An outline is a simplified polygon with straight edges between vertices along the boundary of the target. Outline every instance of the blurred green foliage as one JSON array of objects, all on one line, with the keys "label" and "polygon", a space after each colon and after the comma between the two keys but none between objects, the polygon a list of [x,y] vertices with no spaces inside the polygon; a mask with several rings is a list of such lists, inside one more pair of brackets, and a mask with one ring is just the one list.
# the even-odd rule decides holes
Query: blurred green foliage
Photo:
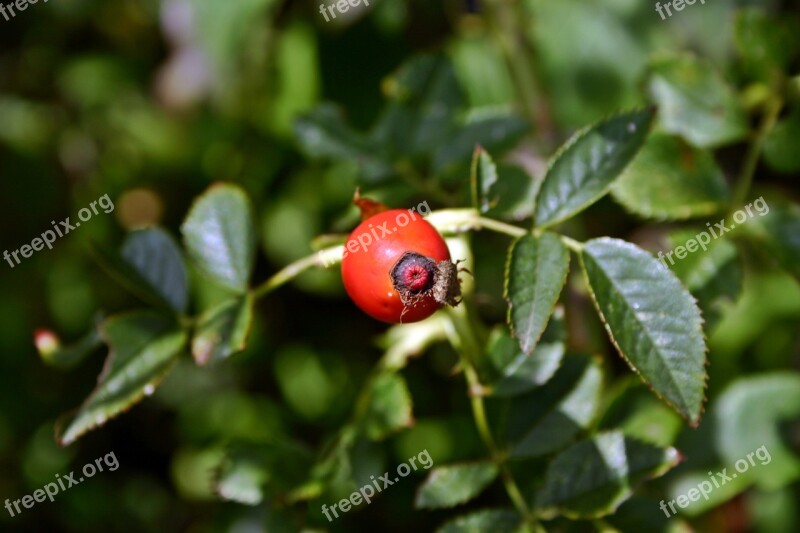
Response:
[{"label": "blurred green foliage", "polygon": [[[310,270],[255,304],[244,291],[313,251],[317,235],[347,233],[359,219],[351,203],[354,188],[397,208],[427,201],[436,209],[468,206],[471,198],[470,163],[476,143],[494,158],[482,162],[480,192],[486,215],[530,227],[534,201],[550,156],[572,133],[622,110],[658,105],[656,130],[610,191],[623,208],[604,198],[558,229],[577,240],[613,235],[652,251],[672,249],[726,214],[763,195],[772,211],[673,267],[704,313],[709,378],[703,423],[693,430],[637,380],[614,351],[591,305],[589,282],[572,272],[561,304],[530,361],[502,329],[495,329],[487,349],[492,431],[508,436],[523,497],[540,509],[548,530],[797,531],[800,526],[800,398],[800,287],[799,280],[800,19],[792,1],[722,0],[695,5],[662,22],[652,3],[632,0],[373,0],[327,24],[317,10],[320,3],[273,0],[90,0],[36,4],[0,26],[0,183],[2,250],[15,250],[106,193],[116,205],[13,268],[3,261],[0,282],[0,500],[17,499],[113,450],[121,465],[12,518],[0,508],[0,529],[11,531],[373,531],[433,530],[451,519],[443,531],[517,531],[520,521],[491,465],[473,419],[446,322],[439,319],[385,330],[346,301],[336,268]],[[92,328],[111,315],[152,303],[162,314],[119,323],[105,340],[132,354],[131,327],[166,340],[163,312],[185,320],[186,287],[193,287],[190,314],[202,314],[208,334],[189,341],[199,363],[231,358],[203,369],[168,345],[155,363],[172,368],[162,383],[136,382],[145,401],[67,448],[57,446],[53,427],[63,428],[96,384],[106,354]],[[242,215],[251,203],[254,232],[231,257],[216,249],[207,257],[215,283],[190,260],[158,280],[132,258],[161,254],[174,266],[181,226],[197,198],[215,182],[231,182],[246,192],[246,201],[231,192],[229,209]],[[470,236],[478,318],[492,326],[505,322],[504,275],[507,237],[480,232]],[[319,510],[424,450],[444,469],[440,486],[421,469],[330,524]],[[667,521],[658,506],[764,444],[773,460]],[[600,470],[604,456],[643,458],[633,471],[587,481],[579,472]],[[35,329],[55,330],[74,351],[55,351],[43,362],[33,344]],[[217,222],[239,237],[251,229],[219,213]],[[675,464],[674,445],[685,461],[656,481],[632,485]],[[383,349],[390,376],[370,381]],[[569,490],[594,491],[602,483],[602,498],[576,497]],[[204,236],[206,217],[183,229]],[[479,493],[477,500],[455,510],[441,510]],[[192,259],[205,251],[186,242]],[[234,357],[248,326],[247,347]],[[142,278],[154,288],[141,299]],[[605,181],[586,196],[607,192]]]}]

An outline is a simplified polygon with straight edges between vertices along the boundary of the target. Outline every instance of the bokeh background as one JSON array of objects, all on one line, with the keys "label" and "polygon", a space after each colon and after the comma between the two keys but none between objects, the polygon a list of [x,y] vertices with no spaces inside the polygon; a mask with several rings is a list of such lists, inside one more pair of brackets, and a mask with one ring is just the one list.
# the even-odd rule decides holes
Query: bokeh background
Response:
[{"label": "bokeh background", "polygon": [[[252,507],[222,502],[212,493],[209,475],[229,439],[287,435],[316,451],[349,416],[360,384],[381,354],[380,340],[385,328],[359,312],[344,296],[337,269],[311,272],[260,303],[248,350],[210,371],[183,360],[154,396],[70,447],[58,448],[52,435],[59,416],[78,406],[94,386],[104,358],[101,350],[68,371],[44,365],[32,344],[35,327],[51,328],[67,342],[79,338],[103,312],[132,308],[138,303],[101,270],[87,249],[90,242],[116,249],[128,230],[158,223],[175,235],[193,199],[215,181],[234,181],[248,191],[257,210],[260,234],[256,281],[310,252],[316,235],[348,231],[358,220],[350,201],[356,186],[394,206],[411,206],[424,199],[436,208],[465,205],[469,157],[476,139],[501,153],[515,145],[517,163],[539,175],[551,151],[572,132],[615,111],[645,103],[644,81],[649,61],[660,55],[693,50],[744,90],[749,80],[737,57],[731,34],[735,10],[750,5],[785,18],[798,13],[797,2],[715,0],[692,6],[662,22],[651,3],[638,0],[529,0],[517,3],[525,17],[487,16],[498,1],[375,0],[325,23],[316,0],[57,0],[33,5],[9,21],[0,21],[0,249],[16,249],[105,193],[115,202],[114,213],[99,215],[13,269],[0,262],[0,499],[16,499],[113,450],[121,465],[13,518],[0,508],[0,531],[292,531],[328,527],[316,509],[284,511],[270,503]],[[736,297],[748,303],[727,314],[712,340],[710,398],[744,374],[800,368],[800,285],[785,273],[762,272]],[[474,457],[483,451],[469,416],[462,383],[450,375],[456,358],[447,346],[436,346],[404,372],[414,400],[415,426],[379,444],[363,444],[353,468],[377,475],[427,448],[437,464]],[[481,113],[497,117],[497,133],[466,134],[441,155],[406,155],[398,138],[387,170],[353,147],[350,135],[377,136],[396,90],[396,69],[422,53],[451,65],[454,78],[423,89],[425,94],[458,86],[451,110],[465,125]],[[798,531],[800,491],[795,483],[737,498],[692,522],[700,530]],[[421,473],[392,487],[390,493],[330,526],[336,531],[430,531],[450,515],[445,512],[410,512]],[[486,321],[502,322],[502,259],[507,241],[483,234],[475,238],[480,309]],[[584,233],[652,239],[639,221],[606,199],[586,214]],[[712,423],[692,432],[673,420],[678,446],[694,459],[710,460]],[[761,165],[756,186],[774,196],[798,199],[798,173],[781,173]],[[598,323],[587,321],[576,341],[577,348],[608,348]],[[719,165],[733,176],[741,160],[742,144],[718,152]],[[504,209],[518,218],[526,217],[525,191],[516,190]],[[523,93],[514,78],[527,67],[538,85]],[[800,438],[797,425],[786,424],[781,435],[797,449]],[[629,510],[645,522],[658,521],[657,507]],[[608,350],[610,371],[627,376],[625,366]],[[330,139],[300,119],[312,112]],[[516,52],[509,57],[502,49],[507,36]],[[653,406],[652,417],[670,416]],[[342,146],[319,145],[338,138]]]}]

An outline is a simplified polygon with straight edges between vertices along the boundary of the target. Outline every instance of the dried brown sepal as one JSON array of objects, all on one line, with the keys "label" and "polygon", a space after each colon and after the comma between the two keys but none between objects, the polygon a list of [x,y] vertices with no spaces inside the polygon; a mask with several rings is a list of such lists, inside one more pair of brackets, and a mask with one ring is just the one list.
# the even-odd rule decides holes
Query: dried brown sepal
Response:
[{"label": "dried brown sepal", "polygon": [[439,303],[453,306],[457,306],[461,301],[461,283],[458,277],[459,270],[456,263],[449,261],[439,261],[436,266],[436,273],[434,279],[434,284],[432,290],[434,299]]},{"label": "dried brown sepal", "polygon": [[362,198],[360,194],[360,188],[356,188],[353,200],[353,204],[359,208],[362,221],[366,220],[371,217],[381,212],[389,210],[389,207],[382,203],[368,198]]}]

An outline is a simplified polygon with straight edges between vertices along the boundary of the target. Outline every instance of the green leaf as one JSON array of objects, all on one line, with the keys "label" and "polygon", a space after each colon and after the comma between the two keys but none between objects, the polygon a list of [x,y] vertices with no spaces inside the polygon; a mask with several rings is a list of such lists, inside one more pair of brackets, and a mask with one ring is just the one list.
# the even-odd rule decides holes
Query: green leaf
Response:
[{"label": "green leaf", "polygon": [[[684,285],[696,298],[706,323],[706,331],[712,331],[721,318],[726,309],[734,305],[742,290],[743,276],[737,249],[732,242],[716,238],[709,243],[705,251],[687,255],[684,259],[675,261],[673,256],[663,258],[662,264],[669,264],[669,268],[675,273]],[[691,239],[696,239],[696,229],[670,233],[670,240],[674,250],[678,245],[683,245]]]},{"label": "green leaf", "polygon": [[528,354],[532,353],[546,327],[566,280],[569,269],[569,251],[558,236],[552,233],[546,232],[539,236],[529,234],[519,238],[512,243],[509,251],[506,272],[505,297],[509,306],[507,321],[522,350]]},{"label": "green leaf", "polygon": [[800,171],[800,151],[797,147],[800,136],[800,106],[798,106],[786,117],[778,121],[766,136],[763,149],[766,162],[776,171],[789,174]]},{"label": "green leaf", "polygon": [[[430,152],[450,137],[455,128],[454,115],[463,105],[463,98],[451,64],[444,55],[424,55],[415,57],[400,67],[396,73],[385,81],[383,85],[391,101],[372,133],[372,138],[381,144],[388,146],[394,155],[405,156],[415,156]],[[470,153],[475,145],[469,147]]]},{"label": "green leaf", "polygon": [[454,39],[448,40],[448,49],[457,77],[468,99],[471,108],[512,106],[516,101],[516,92],[515,85],[502,49],[502,45],[487,32],[461,32]]},{"label": "green leaf", "polygon": [[488,217],[516,221],[521,221],[533,216],[535,204],[535,199],[538,192],[539,183],[527,171],[517,166],[500,163],[498,167],[498,180],[492,189],[494,204],[487,213]]},{"label": "green leaf", "polygon": [[[800,284],[796,278],[781,270],[754,268],[749,271],[743,280],[742,292],[735,305],[727,309],[725,314],[715,327],[709,339],[709,346],[720,362],[720,366],[725,366],[724,376],[732,377],[739,372],[743,361],[753,362],[754,368],[780,367],[789,364],[794,325],[800,315]],[[752,358],[742,359],[746,352],[754,353]]]},{"label": "green leaf", "polygon": [[[690,491],[694,488],[696,501],[692,501],[684,508],[673,505],[677,511],[689,517],[694,517],[721,506],[746,490],[752,485],[752,480],[745,476],[736,476],[723,483],[716,474],[726,468],[728,474],[732,474],[730,466],[714,465],[710,464],[705,466],[700,470],[695,470],[687,472],[683,470],[679,471],[667,486],[667,493],[664,498],[666,502],[677,501],[678,498],[687,498]],[[701,485],[706,486],[711,485],[712,490],[705,489],[707,498],[701,493],[696,495]],[[716,479],[719,483],[719,487],[713,487],[711,479]]]},{"label": "green leaf", "polygon": [[622,431],[626,436],[636,438],[652,444],[663,446],[670,446],[675,442],[684,427],[681,417],[651,394],[649,390],[634,376],[628,376],[617,385],[617,389],[604,411],[599,428],[608,430],[617,429]]},{"label": "green leaf", "polygon": [[[786,371],[741,378],[733,382],[722,394],[711,409],[717,429],[715,437],[717,448],[726,466],[734,466],[738,460],[748,463],[746,476],[756,482],[764,490],[775,490],[788,485],[800,478],[800,456],[793,450],[788,439],[789,425],[800,420],[800,373]],[[781,429],[786,424],[786,436]]]},{"label": "green leaf", "polygon": [[695,501],[680,511],[688,516],[699,516],[732,500],[752,487],[758,490],[749,490],[748,495],[761,492],[772,493],[792,487],[800,476],[800,457],[792,442],[792,436],[800,419],[800,372],[786,371],[748,376],[734,380],[711,405],[708,422],[701,427],[698,433],[682,440],[690,462],[671,479],[668,488],[667,501],[675,500],[700,487],[706,487],[702,498],[695,496]]},{"label": "green leaf", "polygon": [[498,177],[497,168],[492,158],[482,147],[478,146],[474,150],[471,174],[472,202],[474,207],[482,213],[486,213],[496,201],[490,198],[492,187],[498,182]]},{"label": "green leaf", "polygon": [[321,90],[321,72],[319,68],[319,55],[317,37],[311,26],[306,21],[295,20],[283,26],[277,38],[274,55],[274,94],[269,94],[273,100],[270,109],[272,114],[267,123],[270,129],[282,137],[289,137],[293,132],[294,122],[298,115],[309,111],[318,100]]},{"label": "green leaf", "polygon": [[253,298],[251,294],[247,293],[226,301],[204,312],[198,319],[196,328],[192,340],[192,353],[198,365],[202,366],[223,360],[238,352],[244,350],[252,322],[253,314]]},{"label": "green leaf", "polygon": [[254,443],[244,442],[233,442],[226,451],[225,457],[215,476],[214,485],[216,494],[226,500],[248,505],[259,505],[269,496],[285,493],[301,484],[308,477],[314,456],[297,443],[287,442]]},{"label": "green leaf", "polygon": [[667,132],[681,135],[695,146],[709,148],[731,143],[745,137],[748,132],[747,120],[734,92],[712,66],[705,61],[688,56],[664,59],[653,64],[649,86],[649,90],[658,107],[661,124]]},{"label": "green leaf", "polygon": [[610,186],[619,176],[645,142],[655,113],[652,107],[615,116],[577,133],[556,153],[549,166],[537,198],[535,221],[537,227],[550,226],[567,219],[588,207],[606,194]]},{"label": "green leaf", "polygon": [[681,458],[674,448],[661,448],[626,437],[619,431],[598,434],[591,438],[578,442],[557,455],[547,469],[544,486],[537,492],[536,503],[543,516],[547,518],[562,514],[572,519],[585,519],[601,517],[613,513],[619,505],[631,496],[633,487],[646,478],[659,477],[677,464]]},{"label": "green leaf", "polygon": [[156,292],[175,310],[179,312],[185,311],[188,301],[187,273],[181,251],[170,235],[160,228],[152,228],[133,232],[127,237],[123,245],[121,255]]},{"label": "green leaf", "polygon": [[511,337],[505,327],[498,327],[492,333],[487,350],[488,357],[494,367],[500,375],[491,386],[489,394],[498,397],[519,395],[547,382],[557,372],[565,353],[565,344],[560,341],[552,341],[548,342],[544,340],[537,345],[533,353],[529,355],[520,350],[518,343]]},{"label": "green leaf", "polygon": [[516,458],[537,457],[551,453],[562,448],[588,427],[599,409],[602,389],[603,376],[600,366],[595,361],[583,356],[564,357],[562,365],[556,373],[547,383],[525,395],[515,397],[507,416],[507,437],[511,456]]},{"label": "green leaf", "polygon": [[347,125],[340,110],[331,104],[323,104],[314,109],[306,115],[296,120],[294,129],[296,137],[302,151],[311,158],[354,159],[368,153],[370,146],[366,139]]},{"label": "green leaf", "polygon": [[612,186],[612,196],[631,212],[646,218],[665,219],[685,219],[714,213],[722,209],[729,201],[729,191],[723,174],[710,152],[690,146],[679,138],[661,133],[656,133],[650,137],[641,151]]},{"label": "green leaf", "polygon": [[384,350],[384,369],[392,371],[397,371],[405,367],[410,359],[424,353],[429,346],[437,342],[447,340],[447,327],[449,323],[443,314],[438,313],[421,322],[406,324],[400,324],[390,327],[378,340],[378,346]]},{"label": "green leaf", "polygon": [[242,293],[246,291],[255,258],[255,232],[251,205],[244,191],[237,186],[226,184],[216,184],[203,194],[193,205],[181,228],[187,249],[195,264],[202,272],[222,285]]},{"label": "green leaf", "polygon": [[399,374],[381,374],[370,384],[369,393],[369,402],[363,423],[366,434],[371,440],[381,440],[401,429],[410,427],[414,421],[412,413],[412,400],[405,381]]},{"label": "green leaf", "polygon": [[436,533],[483,533],[487,532],[496,533],[523,533],[528,530],[525,528],[520,517],[516,512],[508,510],[492,509],[487,509],[470,513],[459,517],[449,521],[436,530]]},{"label": "green leaf", "polygon": [[434,468],[418,490],[415,501],[415,507],[428,509],[447,508],[462,504],[472,499],[485,489],[498,476],[498,467],[493,463],[488,461],[476,462],[476,463],[452,465]]},{"label": "green leaf", "polygon": [[514,115],[491,113],[486,114],[480,114],[475,118],[459,125],[454,135],[445,143],[441,143],[434,156],[433,167],[435,172],[441,172],[449,169],[470,157],[478,144],[491,152],[500,152],[511,148],[529,129],[528,122]]},{"label": "green leaf", "polygon": [[110,250],[94,242],[90,242],[89,252],[102,269],[117,283],[144,302],[156,307],[162,307],[174,310],[172,306],[158,290],[130,263],[114,250]]},{"label": "green leaf", "polygon": [[365,178],[371,181],[379,180],[391,174],[391,167],[388,161],[387,149],[381,146],[380,140],[368,138],[350,127],[346,122],[340,109],[330,104],[321,104],[303,116],[295,120],[294,131],[300,150],[310,158],[350,161],[356,161]]},{"label": "green leaf", "polygon": [[748,231],[785,270],[800,280],[800,206],[792,204],[784,206],[768,206],[761,196],[754,204],[761,201],[766,209],[762,208],[759,212],[759,218],[753,218],[747,226]]},{"label": "green leaf", "polygon": [[246,505],[258,505],[264,500],[264,491],[263,487],[269,479],[269,471],[255,458],[238,456],[234,457],[229,456],[220,469],[216,483],[216,493],[223,499]]},{"label": "green leaf", "polygon": [[705,367],[706,345],[702,330],[702,319],[693,297],[681,284],[675,275],[646,252],[627,242],[609,238],[600,238],[587,242],[580,257],[593,299],[606,329],[614,345],[629,365],[659,396],[672,406],[694,426],[699,423],[707,378]]},{"label": "green leaf", "polygon": [[153,393],[155,388],[171,368],[186,345],[187,335],[172,318],[153,311],[138,311],[111,317],[101,325],[101,334],[109,348],[109,355],[96,388],[59,435],[58,440],[63,445],[70,444],[87,432],[102,425],[108,420],[128,409],[144,397]]},{"label": "green leaf", "polygon": [[229,61],[249,42],[249,38],[258,26],[260,20],[269,14],[271,8],[278,3],[274,0],[244,0],[226,8],[219,3],[212,0],[199,0],[192,2],[190,14],[192,18],[192,26],[198,37],[196,42],[208,56],[215,69],[217,75],[227,74],[232,75],[238,63]]},{"label": "green leaf", "polygon": [[795,14],[783,12],[779,19],[767,13],[762,9],[754,7],[742,7],[735,12],[734,27],[734,42],[737,51],[742,60],[742,66],[755,77],[767,83],[773,82],[776,76],[787,67],[800,50],[800,24]]},{"label": "green leaf", "polygon": [[[689,524],[679,516],[673,515],[668,517],[660,510],[661,497],[656,494],[643,495],[637,494],[622,504],[613,515],[607,516],[602,520],[612,527],[611,531],[627,532],[632,531],[645,531],[649,533],[688,533],[694,530]],[[659,509],[655,514],[652,509]]]}]

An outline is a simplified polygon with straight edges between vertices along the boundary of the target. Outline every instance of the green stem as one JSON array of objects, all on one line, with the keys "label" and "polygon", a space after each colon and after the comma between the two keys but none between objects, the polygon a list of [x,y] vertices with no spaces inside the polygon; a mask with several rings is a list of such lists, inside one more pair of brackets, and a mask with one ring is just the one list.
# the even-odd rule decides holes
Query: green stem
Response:
[{"label": "green stem", "polygon": [[509,224],[493,219],[478,216],[477,223],[480,228],[494,231],[514,237],[521,237],[525,235],[529,232],[523,228]]},{"label": "green stem", "polygon": [[319,267],[326,268],[340,262],[344,251],[344,246],[334,246],[319,251],[309,256],[303,258],[288,265],[253,290],[253,296],[257,299],[266,295],[290,281],[305,271],[313,267]]},{"label": "green stem", "polygon": [[736,210],[744,203],[752,185],[757,164],[760,157],[767,134],[771,131],[777,120],[783,105],[782,99],[778,97],[773,97],[768,101],[762,121],[745,157],[741,174],[737,181],[732,199],[732,211]]},{"label": "green stem", "polygon": [[[485,409],[483,397],[472,392],[470,399],[474,421],[479,433],[493,460],[498,464],[505,489],[514,506],[523,517],[527,523],[533,525],[536,521],[529,508],[506,462],[506,458],[503,452],[499,450],[490,429]],[[480,390],[482,387],[473,368],[465,363],[464,369],[470,391]]]},{"label": "green stem", "polygon": [[[489,452],[492,460],[498,465],[505,489],[513,504],[526,523],[536,530],[540,530],[541,527],[522,494],[507,463],[507,458],[505,454],[498,446],[491,431],[486,413],[483,397],[483,388],[474,365],[480,358],[482,354],[481,344],[473,333],[472,326],[469,320],[469,311],[465,308],[448,310],[451,326],[451,342],[460,356],[469,391],[470,401],[474,422],[481,438]],[[467,302],[463,302],[463,306],[468,306]]]},{"label": "green stem", "polygon": [[[477,217],[475,227],[479,229],[488,229],[514,237],[520,237],[530,233],[525,229],[492,219],[481,217]],[[584,244],[564,235],[559,235],[563,243],[574,252],[579,253],[583,250]],[[541,235],[541,230],[534,229],[531,233],[535,235]]]},{"label": "green stem", "polygon": [[[494,219],[483,217],[474,209],[448,209],[432,212],[428,219],[442,234],[457,234],[472,230],[488,230],[518,238],[530,233],[538,235],[541,231],[537,230],[532,231]],[[263,297],[285,284],[312,267],[328,268],[341,262],[344,250],[344,246],[339,245],[326,248],[292,263],[282,269],[253,290],[253,294],[256,299]],[[561,235],[562,241],[572,250],[578,252],[583,248],[583,244],[568,237]]]},{"label": "green stem", "polygon": [[584,244],[580,242],[570,238],[564,235],[559,235],[560,238],[565,245],[574,252],[580,254],[584,248]]},{"label": "green stem", "polygon": [[[253,290],[253,294],[256,299],[263,297],[290,281],[307,270],[314,267],[328,268],[341,262],[344,250],[344,246],[339,245],[326,248],[289,264]],[[528,232],[521,228],[495,220],[480,217],[474,209],[454,209],[452,210],[443,210],[432,213],[429,219],[441,231],[461,232],[466,230],[486,228],[516,237],[524,235]],[[439,218],[439,225],[435,222]]]}]

